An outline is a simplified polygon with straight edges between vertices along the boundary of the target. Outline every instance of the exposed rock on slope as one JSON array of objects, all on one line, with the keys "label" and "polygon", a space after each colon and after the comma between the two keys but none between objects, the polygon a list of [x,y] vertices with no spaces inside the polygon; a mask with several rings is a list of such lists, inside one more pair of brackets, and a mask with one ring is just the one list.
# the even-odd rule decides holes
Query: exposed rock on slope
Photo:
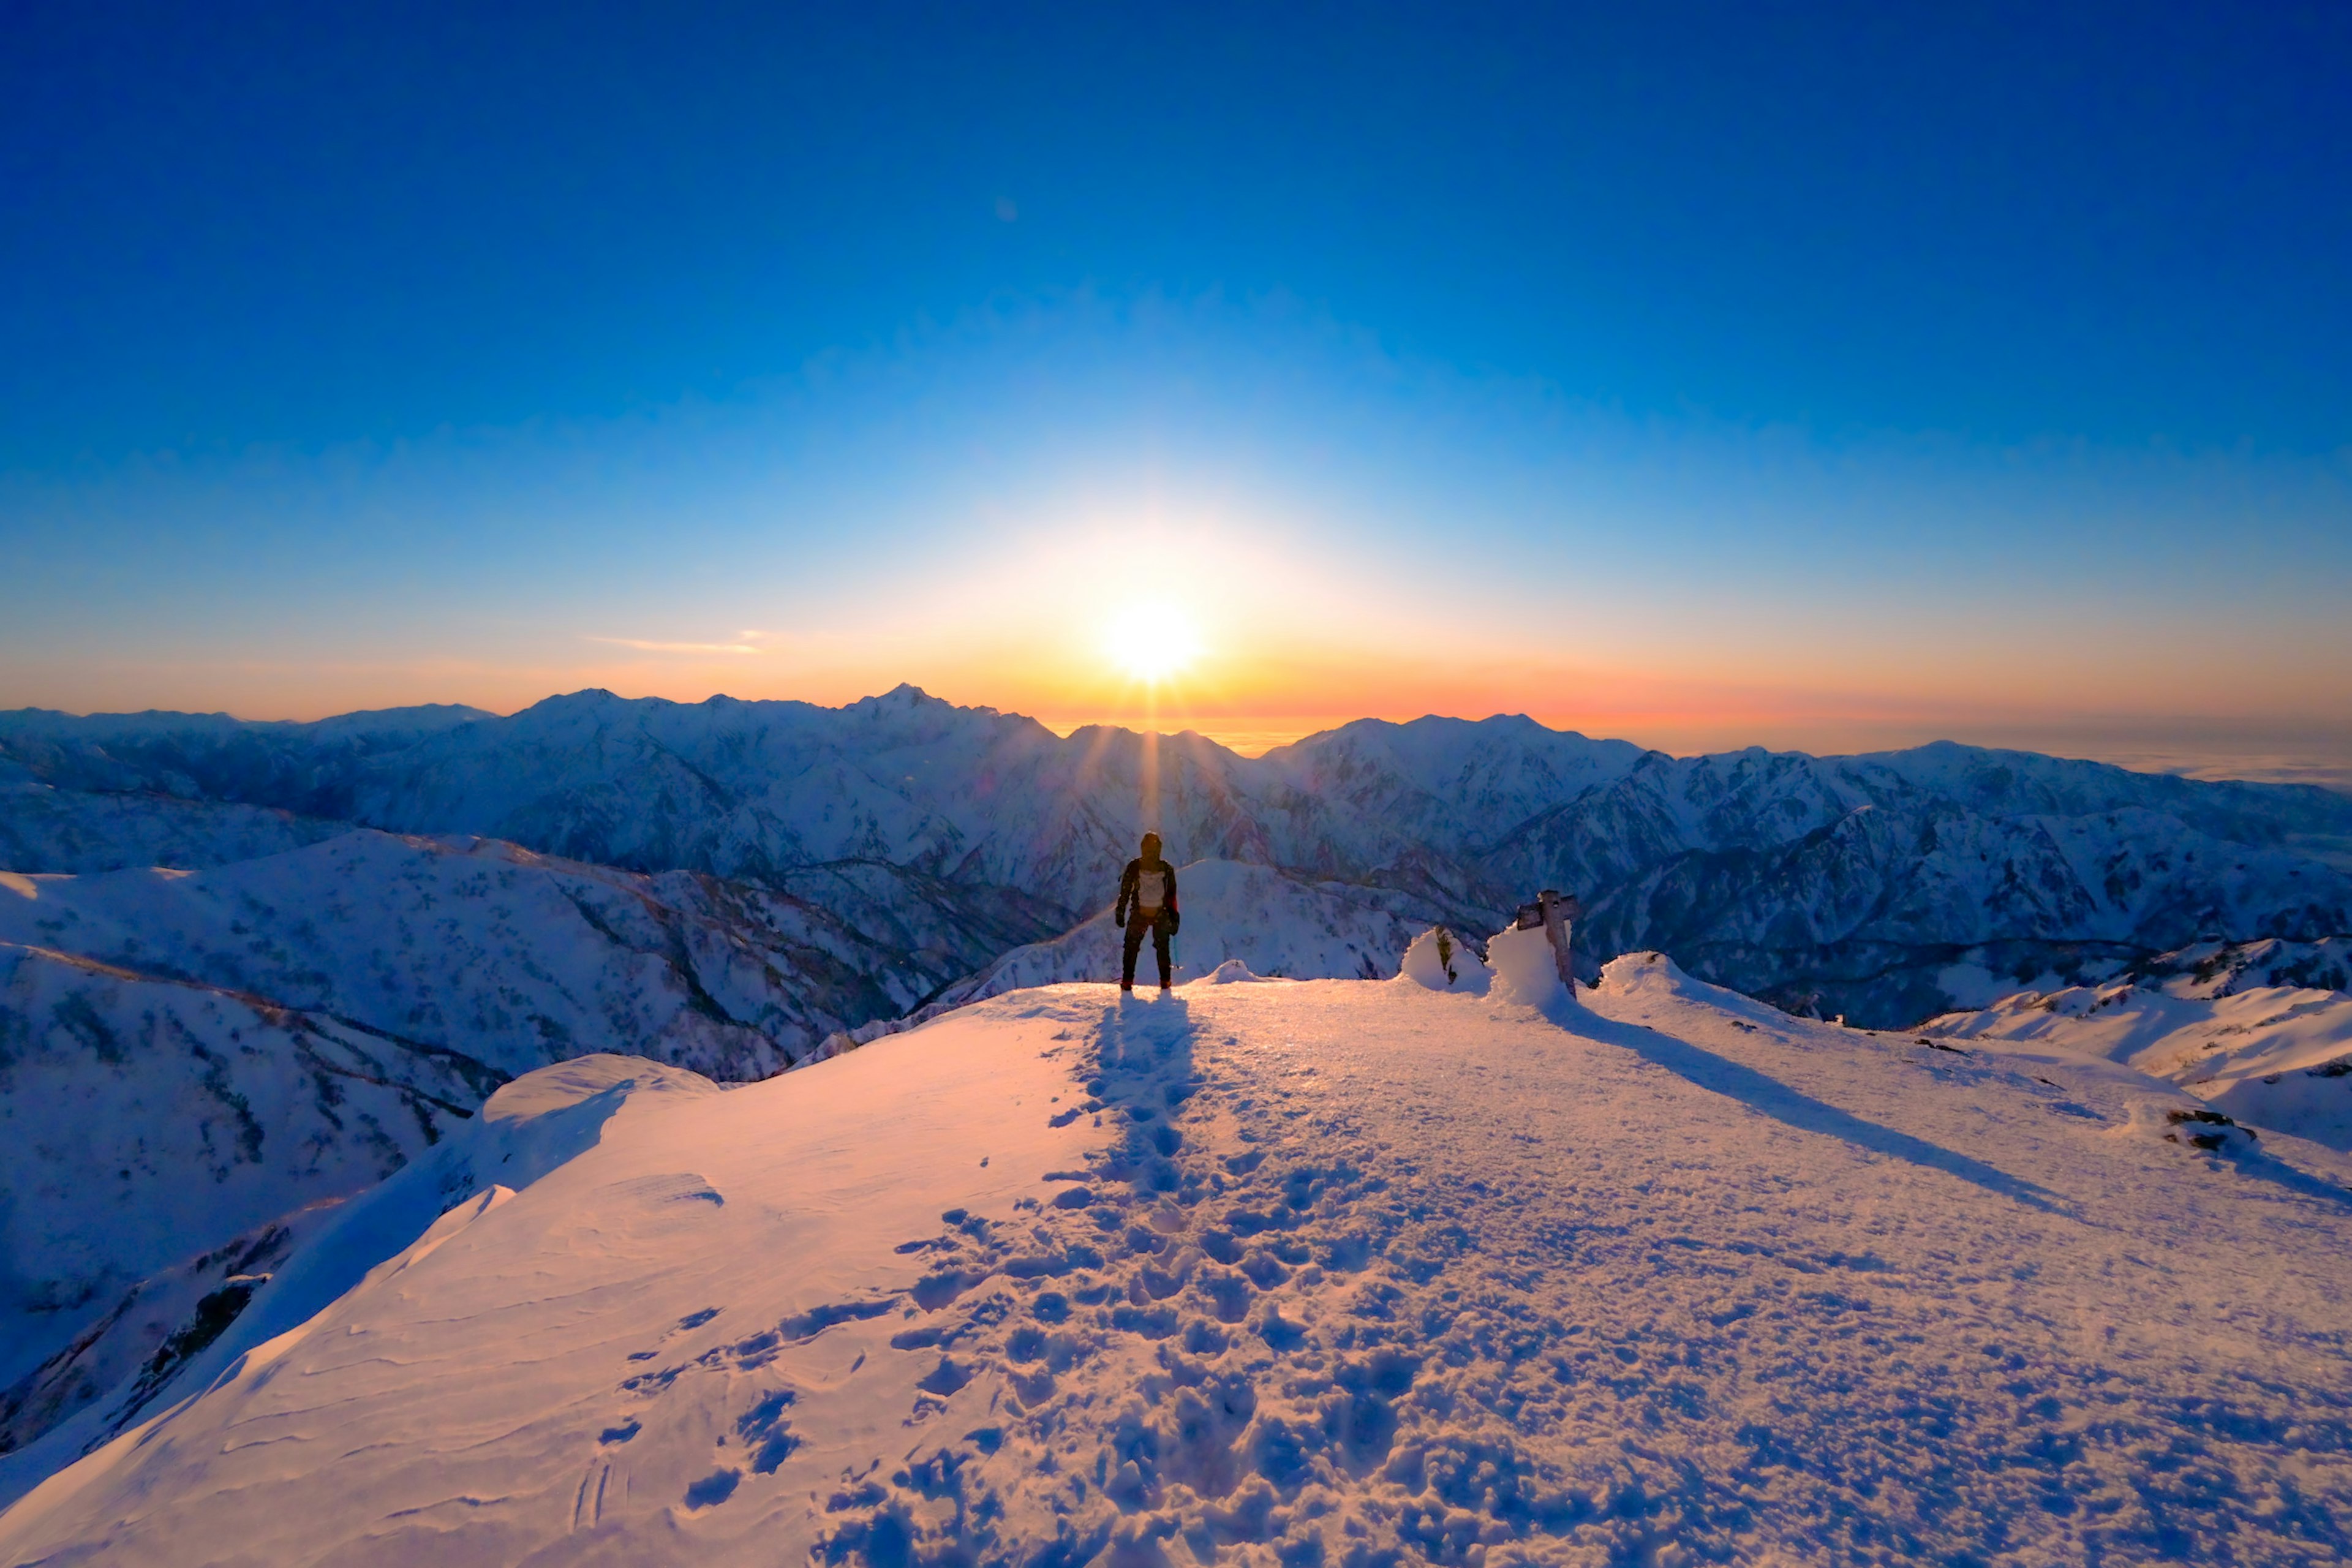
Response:
[{"label": "exposed rock on slope", "polygon": [[[340,1214],[342,1200],[327,1198],[149,1276],[116,1298],[102,1313],[79,1324],[63,1344],[0,1391],[0,1479],[6,1475],[7,1456],[65,1427],[100,1440],[112,1436],[137,1416],[231,1325],[273,1270]],[[37,1323],[11,1365],[54,1342],[57,1321]],[[67,1442],[62,1446],[84,1452],[95,1442]]]}]

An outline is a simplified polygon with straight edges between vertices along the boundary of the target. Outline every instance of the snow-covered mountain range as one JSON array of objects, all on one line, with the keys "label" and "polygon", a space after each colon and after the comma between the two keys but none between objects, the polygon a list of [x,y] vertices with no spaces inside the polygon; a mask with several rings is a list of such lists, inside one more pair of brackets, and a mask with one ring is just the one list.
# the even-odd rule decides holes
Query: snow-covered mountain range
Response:
[{"label": "snow-covered mountain range", "polygon": [[688,872],[635,873],[541,856],[498,840],[404,837],[361,829],[303,848],[195,871],[152,868],[78,876],[0,874],[0,940],[50,947],[141,973],[220,986],[337,1017],[410,1045],[471,1057],[503,1079],[574,1056],[622,1047],[729,1081],[770,1077],[834,1030],[878,1011],[903,1012],[939,985],[919,946],[851,931],[824,909],[774,889]]},{"label": "snow-covered mountain range", "polygon": [[215,866],[295,848],[350,831],[350,824],[302,817],[275,809],[174,797],[146,791],[117,794],[58,789],[22,775],[0,778],[0,868],[55,872],[104,871],[131,867],[198,868]]},{"label": "snow-covered mountain range", "polygon": [[0,1563],[586,1563],[1544,1564],[1709,1562],[2320,1563],[2352,1552],[2352,1374],[2342,1353],[2342,1303],[2352,1288],[2352,1158],[2288,1136],[2251,1137],[2165,1079],[2036,1041],[1927,1042],[1801,1020],[1629,954],[1578,1001],[1513,951],[1480,994],[1428,990],[1414,980],[1196,984],[1125,1005],[1100,984],[1021,991],[778,1079],[722,1093],[681,1068],[599,1055],[504,1087],[477,1120],[362,1198],[304,1221],[167,1341],[152,1378],[110,1389],[0,1465]]},{"label": "snow-covered mountain range", "polygon": [[[577,692],[500,719],[461,709],[404,710],[298,726],[166,713],[81,719],[29,710],[0,717],[0,757],[60,791],[149,791],[412,833],[496,836],[551,855],[646,871],[687,869],[789,889],[864,929],[875,915],[952,945],[961,927],[941,899],[988,901],[1001,940],[964,967],[1068,930],[1099,909],[1142,826],[1157,826],[1180,859],[1231,859],[1407,894],[1413,917],[1483,931],[1542,885],[1582,894],[1588,963],[1635,948],[1661,948],[1698,973],[1798,1009],[1898,1026],[1965,1002],[1940,981],[1954,968],[2083,981],[2198,940],[2315,939],[2352,931],[2352,799],[2308,787],[2200,783],[2086,763],[1949,745],[1841,759],[1757,751],[1682,759],[1510,719],[1360,721],[1249,760],[1202,739],[1089,728],[1063,739],[1026,718],[950,705],[904,688],[839,709],[722,699],[689,705]],[[863,867],[862,914],[799,880],[844,862]]]}]

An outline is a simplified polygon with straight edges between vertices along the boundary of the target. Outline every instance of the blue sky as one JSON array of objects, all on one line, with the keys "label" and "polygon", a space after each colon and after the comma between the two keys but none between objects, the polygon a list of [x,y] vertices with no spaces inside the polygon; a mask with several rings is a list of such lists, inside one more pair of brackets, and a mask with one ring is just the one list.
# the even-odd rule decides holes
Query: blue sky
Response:
[{"label": "blue sky", "polygon": [[900,679],[1067,723],[1136,708],[1096,621],[1166,604],[1196,632],[1202,657],[1153,707],[1234,736],[1274,736],[1360,711],[1513,710],[1668,745],[1892,743],[1943,733],[2249,772],[2352,751],[2352,201],[2351,14],[2339,7],[1857,7],[1035,8],[24,7],[0,74],[0,700],[84,709],[171,705],[289,717],[435,697],[506,709],[569,687],[842,700]]}]

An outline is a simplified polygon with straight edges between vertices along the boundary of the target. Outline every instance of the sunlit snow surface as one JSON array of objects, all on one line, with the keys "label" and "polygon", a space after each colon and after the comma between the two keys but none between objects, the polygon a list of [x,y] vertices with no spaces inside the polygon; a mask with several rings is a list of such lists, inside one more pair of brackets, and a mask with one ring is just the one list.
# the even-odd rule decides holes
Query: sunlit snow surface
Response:
[{"label": "sunlit snow surface", "polygon": [[[2161,967],[2133,983],[2059,988],[2012,995],[1979,1011],[1948,1015],[1921,1026],[1924,1035],[2016,1052],[2042,1049],[2113,1059],[2173,1082],[2240,1121],[2352,1151],[2352,995],[2338,988],[2350,941],[2337,937],[2315,943],[2204,944],[2157,961]],[[2265,980],[2315,976],[2332,985],[2264,984]]]},{"label": "sunlit snow surface", "polygon": [[1485,997],[1395,981],[1202,985],[1124,1005],[1100,984],[1015,993],[769,1083],[698,1095],[674,1068],[647,1093],[604,1079],[546,1100],[584,1150],[535,1179],[473,1168],[477,1192],[346,1296],[268,1342],[271,1282],[219,1346],[209,1390],[53,1479],[0,1518],[0,1563],[1043,1563],[2125,1562],[2330,1563],[2352,1552],[2352,1367],[2343,1353],[2352,1282],[2352,1160],[2286,1137],[2225,1157],[2164,1138],[2181,1091],[2109,1061],[2026,1062],[1794,1020],[1635,956],[1611,964],[1601,989],[1535,1012],[1503,974]]}]

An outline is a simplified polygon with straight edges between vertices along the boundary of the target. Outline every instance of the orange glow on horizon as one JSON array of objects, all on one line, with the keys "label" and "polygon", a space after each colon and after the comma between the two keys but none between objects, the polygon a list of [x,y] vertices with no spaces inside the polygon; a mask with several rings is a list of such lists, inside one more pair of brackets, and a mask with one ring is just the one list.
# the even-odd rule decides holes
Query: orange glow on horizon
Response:
[{"label": "orange glow on horizon", "polygon": [[1755,746],[1822,753],[1889,749],[1941,738],[2126,762],[2163,759],[2352,756],[2352,730],[2336,718],[2343,659],[2311,658],[2313,645],[2352,647],[2340,626],[2317,633],[2296,622],[2220,661],[2197,638],[2149,643],[2130,626],[2014,616],[1981,626],[1932,605],[1830,621],[1750,616],[1733,604],[1662,618],[1635,595],[1622,602],[1580,579],[1559,584],[1535,610],[1507,615],[1416,601],[1321,563],[1310,571],[1262,539],[1138,540],[1108,531],[1009,552],[1005,563],[832,616],[720,615],[453,628],[434,656],[419,658],[404,635],[354,636],[327,658],[262,629],[206,658],[128,647],[18,662],[0,699],[78,711],[125,711],[152,707],[292,721],[418,702],[464,702],[504,714],[583,688],[694,703],[716,694],[838,706],[908,682],[947,701],[1030,716],[1062,735],[1095,723],[1150,732],[1194,731],[1250,756],[1355,721],[1525,714],[1546,726],[1685,754]]}]

